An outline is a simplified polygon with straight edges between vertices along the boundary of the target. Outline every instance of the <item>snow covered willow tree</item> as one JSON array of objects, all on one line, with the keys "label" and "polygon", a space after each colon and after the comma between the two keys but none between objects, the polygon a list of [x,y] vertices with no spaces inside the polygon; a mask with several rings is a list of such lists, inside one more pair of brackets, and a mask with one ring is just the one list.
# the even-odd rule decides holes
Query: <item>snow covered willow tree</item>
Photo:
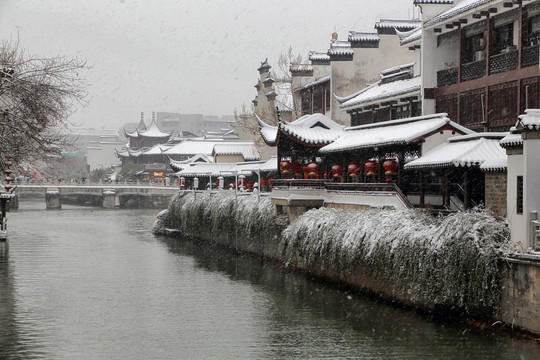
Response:
[{"label": "snow covered willow tree", "polygon": [[78,59],[69,59],[61,56],[49,58],[28,55],[25,51],[20,48],[18,42],[2,42],[0,46],[0,168],[4,168],[6,156],[12,156],[11,162],[18,164],[42,160],[47,161],[55,155],[60,155],[61,151],[69,144],[66,129],[71,125],[68,120],[73,111],[76,104],[85,105],[87,94],[87,85],[81,74],[86,68],[86,62]]}]

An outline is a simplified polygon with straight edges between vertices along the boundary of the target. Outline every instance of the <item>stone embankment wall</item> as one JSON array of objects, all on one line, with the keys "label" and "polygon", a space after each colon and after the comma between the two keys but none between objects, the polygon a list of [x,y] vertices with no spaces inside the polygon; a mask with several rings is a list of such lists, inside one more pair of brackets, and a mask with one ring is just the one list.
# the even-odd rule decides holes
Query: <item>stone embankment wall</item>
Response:
[{"label": "stone embankment wall", "polygon": [[[168,209],[159,215],[154,229],[155,233],[168,233],[171,229],[187,236],[196,237],[235,249],[279,260],[290,267],[302,269],[334,281],[345,283],[401,303],[430,310],[459,310],[465,315],[512,322],[516,314],[508,311],[507,303],[501,304],[510,288],[503,285],[511,279],[506,262],[500,261],[516,250],[510,243],[507,225],[486,212],[478,211],[462,212],[438,219],[418,210],[389,210],[375,209],[360,211],[323,208],[310,210],[290,224],[276,225],[280,221],[269,198],[246,195],[235,197],[233,192],[222,191],[214,193],[180,194],[171,201]],[[523,320],[519,325],[533,331]]]}]

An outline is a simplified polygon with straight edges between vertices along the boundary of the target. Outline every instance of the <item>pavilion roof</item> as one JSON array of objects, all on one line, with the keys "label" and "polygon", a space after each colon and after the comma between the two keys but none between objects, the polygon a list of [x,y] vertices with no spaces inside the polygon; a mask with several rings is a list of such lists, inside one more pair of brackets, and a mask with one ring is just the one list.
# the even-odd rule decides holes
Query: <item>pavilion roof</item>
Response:
[{"label": "pavilion roof", "polygon": [[145,130],[137,130],[138,135],[142,137],[163,138],[168,138],[172,135],[170,133],[166,133],[161,131],[158,127],[154,119],[152,122],[149,128]]},{"label": "pavilion roof", "polygon": [[412,161],[404,165],[405,169],[437,168],[446,167],[463,167],[480,166],[489,160],[491,165],[500,165],[506,161],[506,152],[500,147],[499,142],[507,133],[478,133],[449,138],[447,142],[436,147],[419,158]]},{"label": "pavilion roof", "polygon": [[196,163],[213,163],[213,159],[203,154],[197,154],[192,157],[186,160],[182,161],[177,161],[169,157],[169,165],[173,170],[177,172],[180,171],[190,165],[187,164]]},{"label": "pavilion roof", "polygon": [[323,114],[318,114],[305,115],[290,123],[280,122],[278,126],[271,126],[266,124],[257,116],[260,127],[260,132],[263,138],[268,145],[275,146],[278,141],[280,136],[286,136],[298,142],[302,143],[308,146],[322,146],[330,143],[338,138],[344,132],[344,126],[338,124]]},{"label": "pavilion roof", "polygon": [[340,137],[335,141],[330,144],[323,147],[319,150],[322,153],[327,153],[340,152],[361,149],[376,148],[384,146],[405,145],[416,143],[423,140],[426,137],[445,128],[450,128],[461,134],[470,134],[474,132],[450,120],[445,113],[436,114],[370,124],[346,128]]}]

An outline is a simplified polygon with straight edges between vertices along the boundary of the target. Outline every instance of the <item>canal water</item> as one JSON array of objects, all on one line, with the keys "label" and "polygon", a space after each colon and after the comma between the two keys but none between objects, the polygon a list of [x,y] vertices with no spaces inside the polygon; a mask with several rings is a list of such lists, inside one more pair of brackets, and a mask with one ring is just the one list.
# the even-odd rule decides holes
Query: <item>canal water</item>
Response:
[{"label": "canal water", "polygon": [[363,359],[540,359],[540,344],[456,325],[434,322],[410,312],[375,302],[267,264],[249,256],[237,256],[229,252],[183,239],[167,239],[152,235],[150,229],[156,215],[156,210],[109,210],[64,206],[63,210],[45,210],[42,200],[38,202],[21,202],[21,209],[9,214],[9,252],[0,258],[0,359],[326,359],[330,358]]}]

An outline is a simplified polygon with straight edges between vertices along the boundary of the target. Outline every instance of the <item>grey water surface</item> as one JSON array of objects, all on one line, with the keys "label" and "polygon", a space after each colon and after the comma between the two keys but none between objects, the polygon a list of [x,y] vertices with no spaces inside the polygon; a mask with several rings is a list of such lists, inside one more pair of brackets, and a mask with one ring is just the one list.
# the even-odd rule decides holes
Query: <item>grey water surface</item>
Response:
[{"label": "grey water surface", "polygon": [[46,210],[43,201],[21,201],[20,210],[9,213],[9,252],[1,243],[0,256],[0,359],[354,359],[540,359],[540,346],[534,342],[511,338],[498,333],[467,328],[461,325],[435,322],[408,311],[392,307],[279,268],[248,256],[238,256],[222,249],[184,239],[169,239],[152,235],[150,231],[157,210],[109,210],[66,206],[61,210]]}]

